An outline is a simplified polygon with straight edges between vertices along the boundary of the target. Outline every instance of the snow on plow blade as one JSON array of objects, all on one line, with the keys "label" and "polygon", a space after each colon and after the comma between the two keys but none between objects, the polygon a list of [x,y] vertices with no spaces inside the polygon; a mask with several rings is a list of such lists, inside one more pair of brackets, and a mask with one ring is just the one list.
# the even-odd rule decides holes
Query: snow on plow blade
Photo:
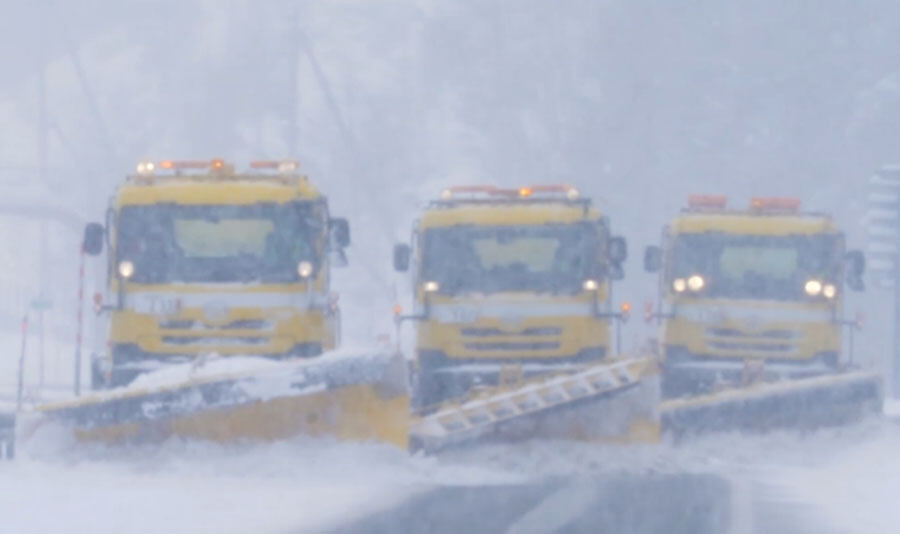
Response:
[{"label": "snow on plow blade", "polygon": [[768,383],[761,383],[741,388],[728,389],[695,397],[674,399],[663,402],[660,409],[662,432],[677,438],[701,433],[738,430],[756,432],[778,429],[808,429],[852,423],[868,415],[881,412],[883,399],[882,382],[879,375],[870,371],[852,371],[843,373]]},{"label": "snow on plow blade", "polygon": [[247,440],[277,440],[299,435],[332,435],[341,439],[386,441],[406,448],[409,406],[404,363],[401,357],[387,354],[357,354],[341,352],[327,354],[314,359],[279,362],[263,360],[255,367],[216,373],[214,363],[228,370],[231,358],[216,359],[202,375],[161,385],[141,388],[141,379],[127,388],[101,392],[69,402],[41,407],[23,417],[18,429],[25,440],[42,425],[56,423],[72,429],[77,439],[121,443],[159,441],[174,436],[222,441]]},{"label": "snow on plow blade", "polygon": [[410,449],[431,452],[486,441],[515,441],[529,438],[590,440],[618,442],[655,441],[659,438],[658,409],[659,402],[658,369],[651,358],[630,358],[595,365],[579,372],[534,379],[512,386],[499,386],[457,403],[445,403],[437,411],[414,420],[410,432]]}]

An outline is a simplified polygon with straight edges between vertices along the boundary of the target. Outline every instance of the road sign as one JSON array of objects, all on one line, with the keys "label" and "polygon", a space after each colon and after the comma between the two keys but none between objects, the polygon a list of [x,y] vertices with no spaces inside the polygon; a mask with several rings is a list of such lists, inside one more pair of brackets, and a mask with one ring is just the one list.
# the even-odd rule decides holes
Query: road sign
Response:
[{"label": "road sign", "polygon": [[873,274],[874,282],[883,287],[891,287],[897,269],[898,247],[900,240],[900,166],[891,165],[883,167],[870,177],[868,191],[868,208],[863,220],[868,236],[868,243],[866,249],[869,270]]},{"label": "road sign", "polygon": [[869,179],[868,196],[868,207],[864,220],[868,241],[866,249],[867,261],[874,283],[884,288],[893,288],[894,300],[893,331],[892,392],[894,397],[900,396],[900,165],[883,166]]}]

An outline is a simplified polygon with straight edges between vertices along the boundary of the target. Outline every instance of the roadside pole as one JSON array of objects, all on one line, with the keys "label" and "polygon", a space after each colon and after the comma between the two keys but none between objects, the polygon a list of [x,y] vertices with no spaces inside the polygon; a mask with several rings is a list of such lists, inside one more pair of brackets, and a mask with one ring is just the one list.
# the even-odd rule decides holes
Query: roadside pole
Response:
[{"label": "roadside pole", "polygon": [[43,395],[44,391],[44,361],[45,357],[44,350],[44,321],[46,312],[52,308],[52,301],[42,296],[40,296],[30,302],[30,309],[37,314],[38,341],[39,369],[38,395]]},{"label": "roadside pole", "polygon": [[18,366],[17,394],[16,399],[16,411],[17,413],[21,411],[23,397],[24,381],[24,369],[26,350],[26,345],[28,333],[28,314],[27,313],[22,317],[21,330],[21,348]]},{"label": "roadside pole", "polygon": [[893,398],[900,398],[900,230],[900,210],[900,193],[895,204],[895,212],[897,216],[895,223],[895,248],[893,262],[893,288],[894,298],[892,327],[893,325],[893,355],[891,369],[891,387],[890,391]]},{"label": "roadside pole", "polygon": [[75,345],[74,372],[74,392],[75,396],[80,396],[81,383],[83,320],[83,301],[84,289],[85,267],[85,257],[84,244],[81,245],[79,255],[79,272],[77,296],[76,335]]}]

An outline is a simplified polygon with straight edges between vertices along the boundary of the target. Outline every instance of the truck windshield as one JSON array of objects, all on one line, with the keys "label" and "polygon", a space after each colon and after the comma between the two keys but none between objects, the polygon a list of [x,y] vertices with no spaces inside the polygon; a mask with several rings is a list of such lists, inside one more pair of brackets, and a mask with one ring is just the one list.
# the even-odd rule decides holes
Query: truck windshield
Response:
[{"label": "truck windshield", "polygon": [[118,222],[118,261],[130,260],[135,266],[132,281],[140,283],[191,282],[255,282],[283,283],[299,281],[297,264],[305,259],[315,266],[323,248],[325,229],[321,206],[309,202],[284,204],[262,203],[243,205],[188,205],[166,204],[121,207]]},{"label": "truck windshield", "polygon": [[464,225],[429,229],[424,232],[422,279],[438,282],[441,293],[451,294],[470,293],[490,293],[506,291],[530,291],[560,293],[573,293],[579,291],[585,278],[597,278],[602,274],[596,260],[602,241],[598,223],[585,222],[574,224],[556,224],[525,226],[486,226]]},{"label": "truck windshield", "polygon": [[673,267],[670,280],[698,275],[705,279],[704,295],[714,297],[786,300],[803,298],[805,282],[812,279],[837,283],[840,273],[840,238],[834,234],[770,236],[756,235],[740,235],[709,232],[698,234],[684,234],[676,237],[673,253]]}]

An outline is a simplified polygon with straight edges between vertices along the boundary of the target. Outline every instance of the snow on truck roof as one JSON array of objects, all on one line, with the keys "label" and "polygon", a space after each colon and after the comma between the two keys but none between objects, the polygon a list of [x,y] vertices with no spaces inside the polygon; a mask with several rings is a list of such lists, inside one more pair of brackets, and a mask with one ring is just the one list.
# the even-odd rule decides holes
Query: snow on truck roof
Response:
[{"label": "snow on truck roof", "polygon": [[509,225],[565,223],[599,219],[602,215],[593,206],[589,198],[582,197],[576,188],[568,185],[536,185],[517,188],[502,188],[494,186],[456,186],[445,189],[438,200],[431,201],[421,219],[423,227],[437,227],[464,224],[495,225]]},{"label": "snow on truck roof", "polygon": [[322,197],[319,191],[311,184],[306,176],[298,173],[298,163],[291,161],[256,161],[251,163],[248,171],[236,172],[234,166],[219,159],[208,160],[180,161],[165,160],[157,163],[146,161],[138,164],[136,173],[128,176],[125,183],[118,190],[117,205],[152,204],[168,202],[186,204],[248,204],[260,202],[286,202],[298,199],[314,199]]}]

